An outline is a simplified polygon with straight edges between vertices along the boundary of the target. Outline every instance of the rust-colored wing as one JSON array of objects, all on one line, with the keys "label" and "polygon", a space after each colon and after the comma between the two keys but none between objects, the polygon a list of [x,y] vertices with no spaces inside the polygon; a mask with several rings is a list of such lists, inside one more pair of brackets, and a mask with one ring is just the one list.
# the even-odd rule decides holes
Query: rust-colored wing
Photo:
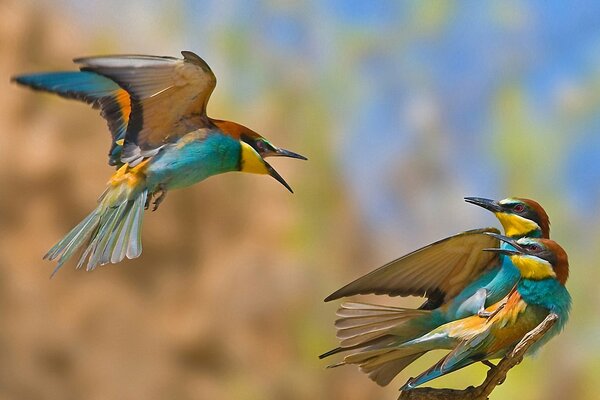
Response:
[{"label": "rust-colored wing", "polygon": [[141,55],[124,55],[83,58],[75,59],[82,71],[91,71],[110,78],[128,92],[131,97],[131,113],[125,139],[121,161],[136,164],[142,157],[152,154],[165,143],[175,142],[182,136],[207,124],[206,107],[209,98],[216,85],[216,78],[207,63],[194,53],[182,50],[183,59],[178,58]]},{"label": "rust-colored wing", "polygon": [[495,238],[485,234],[485,232],[500,232],[495,228],[484,228],[464,232],[444,239],[419,249],[383,266],[361,277],[338,290],[324,300],[328,301],[349,296],[361,294],[383,294],[391,296],[424,296],[435,302],[435,306],[429,307],[426,302],[422,308],[433,308],[455,296],[467,285],[477,278],[484,271],[497,264],[497,253],[481,251],[485,248],[499,248],[499,241]]}]

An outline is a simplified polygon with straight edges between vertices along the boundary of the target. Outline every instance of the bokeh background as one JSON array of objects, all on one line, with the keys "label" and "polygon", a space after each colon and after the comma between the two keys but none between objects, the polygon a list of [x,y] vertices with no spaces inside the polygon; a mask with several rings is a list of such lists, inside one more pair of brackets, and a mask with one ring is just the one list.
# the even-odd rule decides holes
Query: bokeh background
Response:
[{"label": "bokeh background", "polygon": [[[307,2],[281,1],[152,1],[0,0],[0,399],[395,399],[400,385],[440,357],[441,353],[422,359],[382,390],[352,366],[330,370],[316,356],[336,345],[333,324],[337,304],[324,304],[321,299],[343,284],[412,249],[465,229],[498,224],[493,216],[462,201],[463,195],[499,198],[515,195],[538,199],[551,215],[553,236],[569,251],[572,269],[568,286],[575,302],[568,328],[535,358],[524,361],[493,394],[491,399],[595,399],[600,397],[600,300],[598,260],[600,256],[600,2],[432,1],[417,2],[330,0]],[[19,73],[73,68],[72,57],[111,53],[177,54],[183,49],[195,51],[211,65],[219,80],[208,109],[211,116],[240,122],[267,136],[275,144],[309,156],[309,162],[279,159],[272,163],[297,191],[293,196],[268,177],[229,174],[214,177],[192,188],[171,192],[157,213],[146,213],[143,232],[143,257],[86,273],[68,265],[52,280],[47,279],[54,266],[40,256],[92,209],[112,170],[105,164],[109,141],[105,122],[87,105],[29,91],[10,83],[8,77]],[[482,381],[486,368],[474,366],[435,382],[436,386],[462,387]],[[369,299],[393,304],[416,305],[415,299]]]}]

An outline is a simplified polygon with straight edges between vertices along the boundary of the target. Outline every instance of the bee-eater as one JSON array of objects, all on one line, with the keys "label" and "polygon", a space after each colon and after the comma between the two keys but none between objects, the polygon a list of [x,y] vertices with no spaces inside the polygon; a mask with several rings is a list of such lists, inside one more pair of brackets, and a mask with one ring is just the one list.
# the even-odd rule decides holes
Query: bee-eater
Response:
[{"label": "bee-eater", "polygon": [[[499,301],[508,294],[519,280],[520,273],[503,253],[482,252],[486,248],[511,247],[486,233],[500,233],[496,228],[484,228],[464,232],[431,244],[393,261],[350,283],[327,297],[325,301],[358,294],[383,294],[391,296],[425,296],[429,299],[417,310],[353,302],[343,303],[337,313],[340,318],[335,323],[341,346],[319,356],[323,358],[343,351],[386,346],[389,342],[408,341],[451,321],[474,315],[482,317],[488,316],[485,308]],[[501,223],[507,236],[512,238],[529,237],[549,238],[549,219],[544,209],[535,201],[530,199],[512,198],[496,201],[488,199],[468,197],[466,201],[483,207],[493,212]],[[372,369],[362,368],[379,385],[387,385],[406,365],[420,357],[422,353],[390,363],[382,364]]]},{"label": "bee-eater", "polygon": [[304,159],[301,155],[276,147],[257,133],[237,123],[213,119],[207,116],[206,109],[209,98],[216,85],[216,77],[204,59],[189,51],[182,51],[183,58],[137,55],[122,55],[80,58],[73,61],[80,65],[80,71],[56,72],[23,75],[12,78],[18,83],[36,89],[83,101],[101,110],[101,115],[107,120],[112,139],[108,164],[116,166],[117,171],[110,179],[96,209],[74,228],[43,257],[57,262],[55,273],[78,249],[82,250],[77,267],[85,265],[89,271],[100,265],[119,262],[125,257],[132,259],[141,255],[141,229],[143,213],[154,196],[153,211],[158,207],[168,190],[190,186],[213,175],[233,171],[270,175],[291,191],[290,185],[263,159],[269,156],[281,156]]},{"label": "bee-eater", "polygon": [[510,248],[485,249],[492,252],[506,255],[520,273],[520,280],[504,299],[485,309],[491,315],[486,318],[475,315],[447,323],[417,338],[407,341],[390,342],[386,346],[370,349],[345,357],[343,364],[359,364],[361,369],[372,370],[382,365],[404,359],[412,362],[414,354],[420,354],[437,349],[446,349],[452,351],[430,368],[404,385],[401,390],[409,390],[426,382],[480,361],[504,357],[525,335],[543,321],[550,312],[556,313],[559,317],[557,323],[537,342],[532,346],[528,353],[534,352],[542,345],[561,331],[568,318],[571,300],[565,285],[569,272],[568,258],[566,252],[555,242],[549,239],[527,238],[515,239],[491,233],[494,237],[508,243]]}]

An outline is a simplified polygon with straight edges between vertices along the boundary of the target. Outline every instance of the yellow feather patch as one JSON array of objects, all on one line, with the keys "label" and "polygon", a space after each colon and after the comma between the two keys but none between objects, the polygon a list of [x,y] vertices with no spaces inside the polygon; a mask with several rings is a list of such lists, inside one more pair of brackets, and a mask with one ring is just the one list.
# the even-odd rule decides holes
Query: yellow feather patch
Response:
[{"label": "yellow feather patch", "polygon": [[136,166],[132,168],[129,167],[129,164],[125,164],[119,168],[111,178],[108,183],[110,185],[114,187],[118,186],[126,182],[128,186],[132,188],[137,186],[139,182],[145,179],[145,171],[147,167],[148,163],[150,159],[146,159]]},{"label": "yellow feather patch", "polygon": [[511,255],[511,260],[515,266],[519,269],[522,277],[526,279],[539,280],[549,278],[555,278],[556,275],[550,263],[539,258],[525,255]]},{"label": "yellow feather patch", "polygon": [[249,173],[262,174],[268,174],[269,172],[262,158],[251,146],[244,142],[240,142],[242,147],[241,154],[241,166],[240,171]]},{"label": "yellow feather patch", "polygon": [[541,228],[535,222],[517,215],[499,212],[495,214],[505,230],[505,234],[510,237],[523,236],[531,232]]}]

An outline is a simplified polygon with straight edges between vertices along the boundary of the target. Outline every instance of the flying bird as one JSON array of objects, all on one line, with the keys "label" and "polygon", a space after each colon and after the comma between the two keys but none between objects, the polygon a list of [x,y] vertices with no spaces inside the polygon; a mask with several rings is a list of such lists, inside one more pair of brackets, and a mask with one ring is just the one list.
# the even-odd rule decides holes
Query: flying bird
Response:
[{"label": "flying bird", "polygon": [[237,123],[210,118],[206,112],[208,100],[216,85],[216,78],[208,64],[197,55],[189,51],[182,51],[182,58],[142,55],[118,55],[74,59],[81,71],[52,72],[21,75],[12,79],[19,84],[35,89],[86,102],[99,109],[106,120],[111,134],[111,144],[108,163],[117,169],[98,201],[98,206],[49,251],[43,258],[58,261],[53,274],[77,251],[82,250],[76,266],[91,270],[101,265],[120,262],[126,257],[131,259],[141,256],[141,229],[144,209],[148,209],[152,201],[153,211],[157,209],[169,190],[190,186],[211,176],[232,171],[270,175],[292,192],[291,188],[264,158],[271,156],[281,156],[307,160],[303,156],[275,146],[256,132]]},{"label": "flying bird", "polygon": [[[387,264],[353,281],[327,297],[325,301],[361,294],[374,294],[394,296],[424,296],[428,298],[418,310],[355,302],[343,303],[337,313],[339,318],[335,323],[340,346],[319,356],[322,358],[345,351],[363,352],[395,343],[409,341],[449,322],[470,316],[489,317],[487,307],[498,302],[512,290],[520,278],[520,272],[502,252],[483,252],[485,248],[510,248],[510,246],[488,233],[500,233],[496,228],[482,228],[461,233],[426,246]],[[499,201],[467,196],[466,201],[484,208],[494,213],[502,225],[507,236],[515,239],[523,237],[549,238],[549,219],[544,209],[535,200],[519,198],[507,198]],[[423,352],[388,362],[365,365],[360,369],[379,385],[386,385],[409,364],[421,356]]]}]

